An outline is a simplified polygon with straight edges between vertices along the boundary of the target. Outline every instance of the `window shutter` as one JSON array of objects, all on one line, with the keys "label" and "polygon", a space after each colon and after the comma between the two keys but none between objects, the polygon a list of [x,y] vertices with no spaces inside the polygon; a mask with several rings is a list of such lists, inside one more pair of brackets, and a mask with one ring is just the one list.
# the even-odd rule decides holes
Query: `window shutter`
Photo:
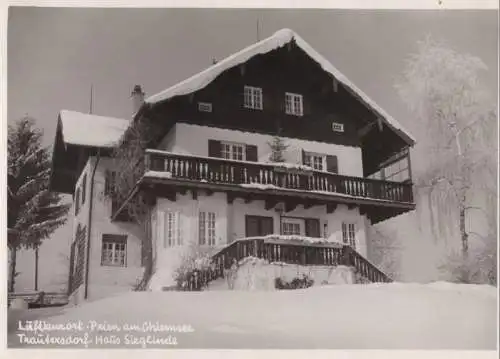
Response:
[{"label": "window shutter", "polygon": [[85,202],[86,198],[86,191],[87,175],[85,174],[82,180],[82,206]]},{"label": "window shutter", "polygon": [[301,162],[304,166],[305,164],[305,152],[302,148],[301,150]]},{"label": "window shutter", "polygon": [[313,237],[317,238],[321,237],[320,232],[320,223],[319,219],[313,218],[307,218],[309,219],[305,219],[305,228],[306,236],[309,237]]},{"label": "window shutter", "polygon": [[258,160],[257,146],[253,145],[246,145],[246,160],[248,161],[257,162]]},{"label": "window shutter", "polygon": [[220,141],[212,140],[208,140],[208,156],[211,157],[216,157],[220,158],[221,156],[221,143]]},{"label": "window shutter", "polygon": [[326,167],[328,172],[334,173],[338,173],[338,161],[337,156],[331,155],[327,155],[326,158]]},{"label": "window shutter", "polygon": [[273,217],[263,217],[261,223],[261,235],[264,236],[269,235],[274,233]]}]

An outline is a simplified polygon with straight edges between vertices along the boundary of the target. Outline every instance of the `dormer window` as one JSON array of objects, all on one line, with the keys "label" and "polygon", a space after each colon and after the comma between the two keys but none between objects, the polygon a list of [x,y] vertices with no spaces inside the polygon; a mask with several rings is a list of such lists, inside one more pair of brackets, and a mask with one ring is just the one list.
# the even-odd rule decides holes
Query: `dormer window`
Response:
[{"label": "dormer window", "polygon": [[303,96],[299,94],[291,93],[286,92],[285,97],[285,108],[286,114],[287,114],[298,116],[302,116],[303,114]]},{"label": "dormer window", "polygon": [[246,108],[263,110],[262,92],[262,88],[249,86],[245,86],[244,89],[244,107]]}]

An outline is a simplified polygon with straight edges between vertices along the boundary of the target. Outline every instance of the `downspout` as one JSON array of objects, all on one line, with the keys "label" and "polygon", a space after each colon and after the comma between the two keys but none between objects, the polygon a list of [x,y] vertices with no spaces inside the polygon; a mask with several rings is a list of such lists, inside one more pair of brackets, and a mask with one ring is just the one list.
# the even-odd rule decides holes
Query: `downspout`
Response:
[{"label": "downspout", "polygon": [[89,209],[88,218],[87,245],[86,258],[85,281],[84,299],[88,299],[88,285],[89,281],[88,279],[89,273],[90,253],[90,249],[92,226],[92,220],[93,198],[93,194],[95,174],[99,163],[100,157],[100,150],[98,150],[96,159],[96,163],[93,170],[90,182]]}]

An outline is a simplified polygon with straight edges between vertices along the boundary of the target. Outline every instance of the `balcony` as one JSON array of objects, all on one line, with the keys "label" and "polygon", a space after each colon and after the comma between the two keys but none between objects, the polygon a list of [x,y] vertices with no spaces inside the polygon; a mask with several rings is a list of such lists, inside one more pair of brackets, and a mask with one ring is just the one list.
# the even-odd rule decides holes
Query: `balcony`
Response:
[{"label": "balcony", "polygon": [[[362,213],[366,213],[374,223],[414,209],[412,186],[411,182],[396,182],[340,175],[316,170],[305,166],[286,164],[239,161],[218,158],[194,156],[149,149],[140,163],[141,171],[132,171],[137,174],[133,183],[137,183],[130,193],[129,199],[140,191],[148,191],[155,196],[165,197],[174,200],[176,192],[185,193],[188,189],[194,192],[204,189],[208,193],[220,191],[228,193],[228,201],[237,197],[243,198],[247,201],[262,199],[267,201],[266,208],[280,202],[293,205],[302,204],[307,208],[316,205],[326,205],[329,212],[338,204],[346,204],[350,206],[359,206]],[[123,209],[126,203],[122,203],[115,212],[114,217]]]}]

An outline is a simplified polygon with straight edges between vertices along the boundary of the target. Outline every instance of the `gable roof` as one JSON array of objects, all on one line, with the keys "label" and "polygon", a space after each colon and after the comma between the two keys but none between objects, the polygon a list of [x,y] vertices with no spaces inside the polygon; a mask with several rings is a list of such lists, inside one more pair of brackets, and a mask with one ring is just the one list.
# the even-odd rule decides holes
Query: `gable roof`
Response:
[{"label": "gable roof", "polygon": [[378,105],[356,86],[344,75],[297,34],[293,31],[289,29],[283,29],[278,31],[271,36],[261,41],[249,46],[238,52],[225,58],[203,71],[169,88],[147,98],[145,102],[149,104],[153,104],[164,101],[176,96],[189,94],[203,88],[209,84],[223,72],[238,65],[246,62],[258,54],[264,54],[281,47],[294,40],[301,49],[327,72],[331,74],[334,78],[348,88],[357,97],[378,115],[386,124],[400,135],[407,143],[412,145],[416,142],[414,137],[397,121]]},{"label": "gable roof", "polygon": [[110,117],[100,116],[67,110],[61,110],[59,114],[59,121],[61,128],[62,138],[65,145],[68,144],[83,146],[109,148],[113,147],[119,140],[131,122],[123,119]]}]

